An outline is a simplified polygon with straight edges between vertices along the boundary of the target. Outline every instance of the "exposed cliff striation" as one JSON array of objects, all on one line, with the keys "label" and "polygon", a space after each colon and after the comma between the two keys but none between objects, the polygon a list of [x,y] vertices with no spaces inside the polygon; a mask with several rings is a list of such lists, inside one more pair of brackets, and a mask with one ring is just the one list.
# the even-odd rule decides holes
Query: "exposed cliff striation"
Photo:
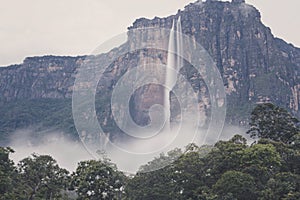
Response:
[{"label": "exposed cliff striation", "polygon": [[252,6],[247,4],[243,1],[224,2],[212,1],[202,2],[198,1],[187,6],[176,14],[167,18],[139,19],[135,21],[130,29],[145,27],[161,27],[170,28],[173,19],[181,16],[182,26],[184,33],[191,36],[207,50],[213,58],[223,77],[228,97],[229,118],[235,118],[237,112],[241,109],[241,113],[244,113],[244,109],[248,110],[254,103],[269,101],[289,109],[299,116],[299,97],[300,93],[299,89],[300,77],[300,49],[273,36],[271,30],[261,22],[261,16],[258,10]]},{"label": "exposed cliff striation", "polygon": [[[152,27],[171,28],[173,19],[181,17],[183,33],[188,35],[203,46],[212,57],[221,73],[228,98],[228,113],[227,122],[237,124],[244,124],[253,106],[260,102],[271,102],[288,109],[296,115],[300,116],[300,49],[280,39],[274,37],[270,29],[261,22],[261,16],[258,10],[250,5],[246,4],[244,0],[235,0],[231,2],[207,1],[205,2],[199,1],[187,5],[183,10],[179,10],[177,14],[164,18],[144,19],[146,18],[137,19],[129,29]],[[22,64],[8,67],[0,68],[0,97],[3,107],[9,101],[46,98],[59,99],[71,99],[76,70],[83,61],[85,57],[67,57],[45,56],[39,57],[26,58]],[[99,94],[106,94],[108,99],[111,94],[109,91],[126,71],[147,59],[152,59],[158,63],[166,63],[166,53],[162,53],[158,56],[149,51],[127,54],[110,65],[103,78],[99,83]],[[147,113],[143,112],[153,103],[162,103],[161,95],[150,95],[155,90],[162,90],[156,86],[149,86],[137,91],[133,99],[132,113],[135,120],[141,124],[148,124]],[[101,122],[106,124],[112,119],[110,109],[106,106],[102,111],[107,113]],[[204,97],[208,94],[204,92],[201,107],[204,111],[209,105],[209,101]],[[184,72],[191,82],[199,78],[196,73]],[[201,92],[205,91],[205,86],[196,84],[192,86]],[[119,49],[115,49],[106,55],[113,54]],[[135,45],[129,41],[126,45]],[[145,96],[144,100],[138,96]]]},{"label": "exposed cliff striation", "polygon": [[75,72],[80,62],[85,57],[68,57],[46,56],[41,57],[32,57],[26,58],[21,65],[17,65],[1,68],[0,69],[0,99],[6,101],[21,99],[55,98],[70,98],[72,94],[72,88],[74,83],[75,77]]}]

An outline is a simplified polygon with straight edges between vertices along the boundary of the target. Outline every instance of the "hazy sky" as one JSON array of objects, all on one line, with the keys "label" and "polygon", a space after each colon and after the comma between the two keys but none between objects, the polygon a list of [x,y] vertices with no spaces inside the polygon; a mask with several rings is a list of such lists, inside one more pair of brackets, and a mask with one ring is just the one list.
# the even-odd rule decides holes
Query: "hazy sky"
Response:
[{"label": "hazy sky", "polygon": [[[177,10],[194,1],[190,0],[115,0],[0,0],[0,66],[3,66],[14,63],[21,63],[24,58],[28,56],[43,55],[78,55],[87,54],[92,51],[104,41],[115,35],[122,33],[131,25],[134,20],[140,17],[152,18],[155,16],[167,16],[171,14],[175,14]],[[299,14],[300,0],[247,0],[247,2],[256,6],[261,12],[265,24],[271,28],[275,36],[283,38],[288,42],[300,47],[300,39],[299,34],[300,25]]]}]

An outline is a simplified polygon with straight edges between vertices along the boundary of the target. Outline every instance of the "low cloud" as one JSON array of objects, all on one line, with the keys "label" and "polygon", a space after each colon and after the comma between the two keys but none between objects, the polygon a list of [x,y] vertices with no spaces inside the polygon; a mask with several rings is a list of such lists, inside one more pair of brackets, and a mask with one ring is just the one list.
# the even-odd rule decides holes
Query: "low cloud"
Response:
[{"label": "low cloud", "polygon": [[19,130],[12,134],[9,146],[13,148],[16,152],[11,155],[11,159],[16,163],[34,153],[40,155],[50,155],[59,163],[60,167],[65,168],[70,171],[74,171],[76,169],[78,162],[85,160],[94,159],[87,151],[80,142],[77,142],[68,138],[61,132],[43,131],[42,133],[38,133],[34,130],[25,129],[27,130]]},{"label": "low cloud", "polygon": [[[175,132],[163,132],[154,137],[145,140],[127,141],[120,141],[114,145],[121,147],[119,148],[113,147],[108,145],[107,149],[107,156],[111,159],[113,163],[116,163],[119,169],[125,172],[134,173],[143,165],[157,157],[163,152],[165,153],[175,148],[179,148],[184,149],[186,145],[193,142],[200,146],[207,143],[204,141],[212,141],[209,135],[205,138],[206,130],[200,130],[195,138],[195,129],[185,123],[178,135],[173,135]],[[81,161],[93,159],[97,159],[90,154],[81,142],[70,139],[63,132],[49,131],[38,132],[33,129],[25,129],[23,130],[18,130],[11,135],[9,146],[15,150],[15,153],[11,154],[11,158],[16,163],[34,153],[40,155],[50,155],[57,161],[61,168],[65,168],[71,172],[76,170],[77,164]],[[227,140],[236,134],[239,134],[245,136],[246,129],[235,126],[226,126],[221,134],[216,133],[213,137],[219,136],[213,139],[216,141],[219,140]]]}]

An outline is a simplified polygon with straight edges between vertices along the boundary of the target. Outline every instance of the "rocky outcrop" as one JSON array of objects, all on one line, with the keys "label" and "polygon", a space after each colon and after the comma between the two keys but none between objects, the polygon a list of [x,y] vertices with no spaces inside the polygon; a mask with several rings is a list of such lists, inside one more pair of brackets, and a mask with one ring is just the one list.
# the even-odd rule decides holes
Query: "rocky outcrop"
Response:
[{"label": "rocky outcrop", "polygon": [[200,1],[186,6],[184,10],[180,11],[175,15],[167,18],[141,19],[135,21],[130,29],[145,27],[158,27],[170,28],[173,19],[181,16],[182,26],[184,33],[191,36],[207,50],[213,58],[223,77],[228,97],[228,109],[229,121],[240,121],[242,115],[250,112],[252,105],[256,103],[269,101],[286,108],[290,109],[294,114],[299,115],[299,90],[298,86],[300,81],[300,50],[292,45],[287,43],[280,39],[274,37],[270,29],[261,23],[261,15],[257,9],[241,0],[229,2],[208,1],[204,2]]},{"label": "rocky outcrop", "polygon": [[[179,10],[177,14],[164,18],[147,19],[143,18],[136,20],[128,30],[146,27],[160,27],[170,29],[174,18],[181,17],[183,33],[188,35],[203,46],[211,55],[221,73],[228,98],[228,122],[244,124],[253,106],[260,102],[271,102],[288,109],[299,116],[300,92],[300,49],[273,36],[271,30],[262,23],[259,11],[251,5],[246,4],[244,0],[235,0],[231,2],[207,1],[206,2],[198,1],[188,5],[183,10]],[[0,68],[0,98],[2,102],[12,101],[17,99],[60,98],[71,98],[73,86],[77,69],[86,57],[67,57],[46,56],[26,58],[23,64]],[[166,63],[166,53],[156,54],[150,51],[129,53],[118,59],[107,69],[103,78],[99,83],[99,94],[111,95],[109,91],[113,88],[117,81],[129,68],[133,68],[147,59],[151,59],[158,63]],[[133,117],[139,124],[147,124],[149,120],[146,111],[152,103],[162,103],[161,95],[153,95],[161,92],[161,88],[154,86],[147,86],[143,89],[138,90],[132,99],[133,103],[132,110]],[[186,77],[193,83],[193,87],[203,94],[200,107],[205,111],[209,106],[209,101],[206,97],[205,86],[195,84],[199,78],[196,73],[185,72]],[[104,110],[107,114],[101,121],[106,124],[111,118],[110,110],[107,106]],[[108,56],[121,49],[114,49]],[[135,45],[129,42],[124,45]],[[165,43],[169,41],[159,41]]]},{"label": "rocky outcrop", "polygon": [[0,68],[0,99],[3,101],[9,101],[21,99],[55,98],[70,98],[72,94],[72,88],[74,83],[75,77],[75,72],[80,63],[84,57],[68,57],[46,56],[41,57],[32,57],[26,58],[21,65],[16,65],[3,68]]}]

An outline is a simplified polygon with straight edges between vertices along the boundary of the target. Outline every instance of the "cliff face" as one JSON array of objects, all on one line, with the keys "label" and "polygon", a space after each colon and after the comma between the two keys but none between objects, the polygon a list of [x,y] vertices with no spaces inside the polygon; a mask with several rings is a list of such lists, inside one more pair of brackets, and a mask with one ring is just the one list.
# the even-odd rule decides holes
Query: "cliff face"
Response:
[{"label": "cliff face", "polygon": [[[259,11],[252,6],[247,4],[242,0],[236,0],[232,2],[220,2],[211,0],[204,2],[198,1],[187,6],[176,14],[166,18],[155,18],[151,20],[143,18],[135,21],[129,29],[148,27],[158,27],[170,29],[172,25],[172,20],[181,17],[183,33],[190,36],[199,43],[210,53],[222,75],[227,95],[228,107],[227,121],[233,123],[242,123],[248,116],[253,105],[259,102],[271,102],[288,109],[299,116],[300,92],[300,49],[273,36],[270,29],[262,24]],[[20,99],[29,99],[50,98],[61,99],[70,98],[72,93],[72,87],[74,83],[76,70],[82,62],[85,57],[63,57],[45,56],[45,57],[26,58],[23,64],[4,68],[0,68],[0,99],[4,102]],[[99,83],[102,89],[99,93],[109,95],[109,90],[126,71],[147,59],[151,59],[158,63],[166,63],[166,53],[161,53],[159,57],[150,51],[139,53],[130,53],[114,62],[106,71],[104,77]],[[144,124],[148,122],[147,113],[142,112],[154,103],[162,103],[163,99],[158,95],[161,88],[154,86],[149,86],[137,91],[133,99],[132,114],[137,123]],[[193,73],[185,72],[191,82],[199,78]],[[206,102],[204,93],[202,105],[203,113],[210,103]],[[111,117],[110,110],[106,108],[107,113],[106,118],[101,121],[107,123],[107,119]],[[203,86],[192,85],[200,91],[204,90]],[[125,45],[135,45],[130,41]],[[110,53],[115,54],[116,49]],[[166,43],[169,41],[161,41]]]},{"label": "cliff face", "polygon": [[72,88],[74,83],[75,77],[75,71],[83,57],[65,57],[45,56],[43,57],[31,57],[24,60],[23,64],[19,65],[12,66],[4,68],[0,68],[0,99],[5,101],[9,101],[21,99],[55,98],[70,98],[72,94]]},{"label": "cliff face", "polygon": [[292,45],[285,42],[273,36],[270,29],[262,24],[260,14],[258,10],[242,1],[225,2],[211,1],[203,3],[199,1],[185,7],[184,11],[179,11],[176,15],[166,18],[156,18],[152,20],[144,19],[137,20],[130,29],[145,27],[161,27],[170,28],[173,19],[181,16],[183,32],[192,37],[208,51],[216,63],[223,77],[228,97],[229,120],[236,120],[235,116],[239,117],[245,110],[248,111],[252,105],[258,102],[264,102],[269,101],[289,109],[299,116],[299,98],[300,92],[299,88],[300,80],[300,50]]}]

